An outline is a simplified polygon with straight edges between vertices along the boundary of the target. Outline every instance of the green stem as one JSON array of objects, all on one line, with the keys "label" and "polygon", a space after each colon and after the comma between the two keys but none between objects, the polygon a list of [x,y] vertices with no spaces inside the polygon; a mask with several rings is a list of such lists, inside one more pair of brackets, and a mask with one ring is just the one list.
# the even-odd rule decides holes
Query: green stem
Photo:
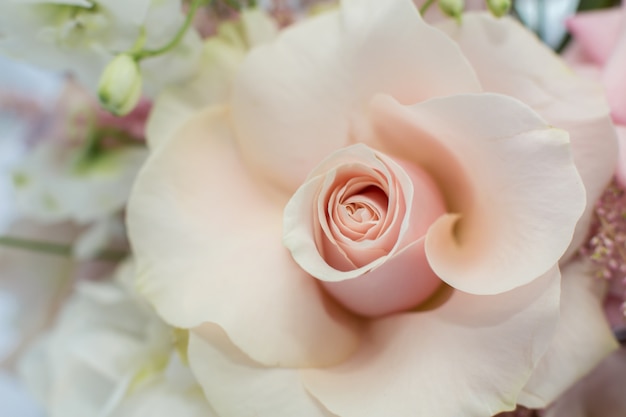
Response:
[{"label": "green stem", "polygon": [[193,0],[184,22],[172,40],[162,47],[154,50],[142,50],[130,54],[138,61],[150,57],[161,55],[169,51],[178,45],[189,28],[198,9],[201,6],[207,1],[205,0]]},{"label": "green stem", "polygon": [[[29,239],[10,236],[0,236],[0,246],[26,250],[52,255],[67,257],[72,256],[73,251],[71,245],[33,240]],[[115,262],[120,261],[128,255],[125,251],[109,249],[105,249],[96,255],[94,259],[98,260]]]},{"label": "green stem", "polygon": [[428,0],[421,6],[420,10],[419,10],[421,15],[423,16],[435,1],[436,0]]}]

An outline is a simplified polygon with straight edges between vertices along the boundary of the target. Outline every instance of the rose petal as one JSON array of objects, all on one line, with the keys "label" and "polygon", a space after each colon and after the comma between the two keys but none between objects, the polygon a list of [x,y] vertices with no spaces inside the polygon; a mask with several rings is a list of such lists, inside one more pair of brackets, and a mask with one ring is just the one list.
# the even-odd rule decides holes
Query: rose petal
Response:
[{"label": "rose petal", "polygon": [[581,78],[571,71],[558,56],[518,23],[508,18],[494,19],[489,16],[471,13],[464,15],[463,25],[444,24],[440,25],[459,45],[476,70],[485,90],[513,96],[528,104],[553,126],[570,132],[574,161],[583,181],[587,194],[587,205],[569,249],[562,258],[566,259],[575,253],[586,237],[595,203],[612,177],[615,168],[616,142],[604,93],[597,82]]},{"label": "rose petal", "polygon": [[434,29],[424,23],[410,0],[353,0],[343,2],[341,11],[327,13],[283,31],[275,43],[254,50],[244,63],[235,84],[232,104],[238,142],[248,164],[260,174],[292,191],[303,182],[309,172],[325,157],[334,151],[351,143],[351,131],[363,118],[362,110],[373,94],[380,92],[390,94],[403,103],[413,103],[433,97],[455,93],[481,91],[473,72],[456,46]]},{"label": "rose petal", "polygon": [[213,324],[204,327],[202,337],[190,333],[188,356],[190,366],[204,391],[206,398],[218,415],[233,417],[334,417],[306,391],[300,380],[299,371],[295,369],[267,368],[253,361],[234,346],[221,329]]},{"label": "rose petal", "polygon": [[572,160],[566,132],[550,128],[532,110],[513,98],[492,94],[454,96],[432,100],[408,107],[403,106],[389,97],[379,96],[372,102],[371,115],[376,133],[375,142],[390,155],[398,155],[426,169],[439,184],[448,201],[450,214],[442,217],[431,226],[426,237],[426,255],[435,273],[443,280],[455,288],[475,294],[495,294],[526,284],[551,268],[567,248],[585,203],[583,186]]},{"label": "rose petal", "polygon": [[619,159],[616,173],[616,177],[617,181],[621,184],[621,186],[626,188],[626,126],[617,126],[616,129],[618,137],[619,149]]},{"label": "rose petal", "polygon": [[561,314],[555,338],[519,397],[518,403],[531,408],[544,408],[558,397],[569,387],[592,369],[613,350],[617,349],[618,345],[605,318],[602,302],[606,283],[593,278],[584,262],[578,262],[568,264],[562,272],[561,289]]},{"label": "rose petal", "polygon": [[618,124],[626,125],[626,14],[622,21],[622,28],[617,38],[617,42],[613,51],[604,68],[602,77],[613,118]]},{"label": "rose petal", "polygon": [[574,38],[577,44],[581,46],[586,55],[597,65],[603,66],[610,57],[617,40],[623,18],[620,9],[616,8],[607,10],[597,10],[578,13],[566,21],[567,28]]},{"label": "rose petal", "polygon": [[[161,93],[156,101],[147,124],[147,137],[150,147],[154,148],[168,139],[199,109],[213,105],[222,104],[227,101],[231,93],[233,80],[237,69],[245,57],[246,47],[234,43],[234,41],[219,33],[204,42],[199,71],[195,76],[185,83],[170,87]],[[256,46],[269,42],[276,37],[277,29],[273,21],[264,13],[258,10],[246,9],[241,14],[241,23],[246,35],[242,42],[249,43],[251,47]]]},{"label": "rose petal", "polygon": [[282,196],[274,197],[249,175],[241,164],[231,138],[227,111],[217,108],[200,113],[190,120],[174,139],[168,141],[154,151],[139,176],[129,206],[129,231],[137,261],[140,289],[169,323],[177,327],[189,328],[208,322],[220,324],[236,345],[258,362],[288,366],[323,366],[341,360],[355,348],[357,337],[345,314],[325,298],[315,281],[295,264],[281,242],[282,208],[286,200]]},{"label": "rose petal", "polygon": [[[456,417],[483,417],[514,408],[517,395],[523,387],[533,368],[548,346],[558,319],[559,297],[559,272],[555,266],[549,273],[530,284],[507,293],[490,296],[477,296],[457,291],[441,306],[429,311],[404,314],[373,322],[360,350],[346,362],[334,368],[303,371],[303,381],[308,390],[332,412],[343,417],[418,416]],[[445,401],[447,395],[454,395],[454,401]]]},{"label": "rose petal", "polygon": [[442,281],[434,274],[427,261],[424,249],[424,239],[420,239],[397,253],[384,264],[358,278],[337,282],[324,281],[321,285],[345,307],[360,315],[368,317],[378,317],[389,314],[410,309],[423,302],[428,298],[442,285]]},{"label": "rose petal", "polygon": [[626,396],[624,396],[624,386],[626,386],[626,350],[622,349],[613,353],[588,375],[569,390],[544,412],[544,417],[589,417],[593,416],[604,417],[623,417],[626,409]]}]

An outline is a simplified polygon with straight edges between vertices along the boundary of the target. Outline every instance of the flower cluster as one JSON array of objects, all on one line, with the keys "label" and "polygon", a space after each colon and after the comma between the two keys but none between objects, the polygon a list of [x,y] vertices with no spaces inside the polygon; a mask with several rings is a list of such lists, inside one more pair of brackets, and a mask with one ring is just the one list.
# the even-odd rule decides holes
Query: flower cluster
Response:
[{"label": "flower cluster", "polygon": [[0,51],[64,73],[44,77],[53,87],[45,99],[32,102],[26,89],[11,81],[0,99],[0,127],[13,151],[0,161],[2,192],[12,200],[0,222],[0,292],[18,300],[18,321],[9,327],[19,340],[0,364],[16,373],[50,417],[160,417],[371,417],[390,416],[485,417],[566,417],[626,409],[612,394],[625,363],[619,341],[626,287],[626,201],[623,178],[623,76],[623,10],[611,25],[613,38],[598,57],[590,53],[592,18],[578,17],[568,23],[576,41],[562,59],[508,13],[514,5],[508,0],[356,0],[330,1],[148,0],[50,0],[20,4],[0,0]]}]

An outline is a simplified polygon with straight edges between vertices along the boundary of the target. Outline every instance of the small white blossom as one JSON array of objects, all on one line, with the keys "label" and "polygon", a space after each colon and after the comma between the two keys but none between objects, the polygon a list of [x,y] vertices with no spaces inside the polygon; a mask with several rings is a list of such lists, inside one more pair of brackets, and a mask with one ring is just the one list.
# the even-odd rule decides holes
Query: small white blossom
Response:
[{"label": "small white blossom", "polygon": [[213,415],[185,362],[185,342],[183,333],[168,326],[128,287],[134,273],[133,264],[127,263],[121,266],[114,281],[80,283],[75,294],[66,304],[54,328],[38,342],[23,358],[19,370],[27,385],[42,404],[50,417],[80,416],[85,417],[209,417]]},{"label": "small white blossom", "polygon": [[[106,66],[117,54],[130,50],[142,33],[146,36],[144,47],[151,49],[160,48],[173,38],[184,20],[180,0],[47,0],[32,2],[17,0],[0,0],[0,49],[12,56],[45,68],[74,73],[80,81],[95,91],[101,74]],[[199,37],[193,30],[187,33],[180,45],[167,55],[148,60],[144,68],[146,72],[147,92],[154,95],[162,86],[184,79],[196,71],[196,62],[201,49]],[[153,76],[150,71],[159,71]]]}]

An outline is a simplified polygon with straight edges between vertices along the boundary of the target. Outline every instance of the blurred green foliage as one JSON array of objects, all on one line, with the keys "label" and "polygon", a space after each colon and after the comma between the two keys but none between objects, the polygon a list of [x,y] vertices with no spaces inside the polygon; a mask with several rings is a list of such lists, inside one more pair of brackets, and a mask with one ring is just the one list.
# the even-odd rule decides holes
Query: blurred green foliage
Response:
[{"label": "blurred green foliage", "polygon": [[578,8],[579,11],[583,11],[596,9],[605,8],[616,6],[620,4],[620,0],[580,0]]}]

